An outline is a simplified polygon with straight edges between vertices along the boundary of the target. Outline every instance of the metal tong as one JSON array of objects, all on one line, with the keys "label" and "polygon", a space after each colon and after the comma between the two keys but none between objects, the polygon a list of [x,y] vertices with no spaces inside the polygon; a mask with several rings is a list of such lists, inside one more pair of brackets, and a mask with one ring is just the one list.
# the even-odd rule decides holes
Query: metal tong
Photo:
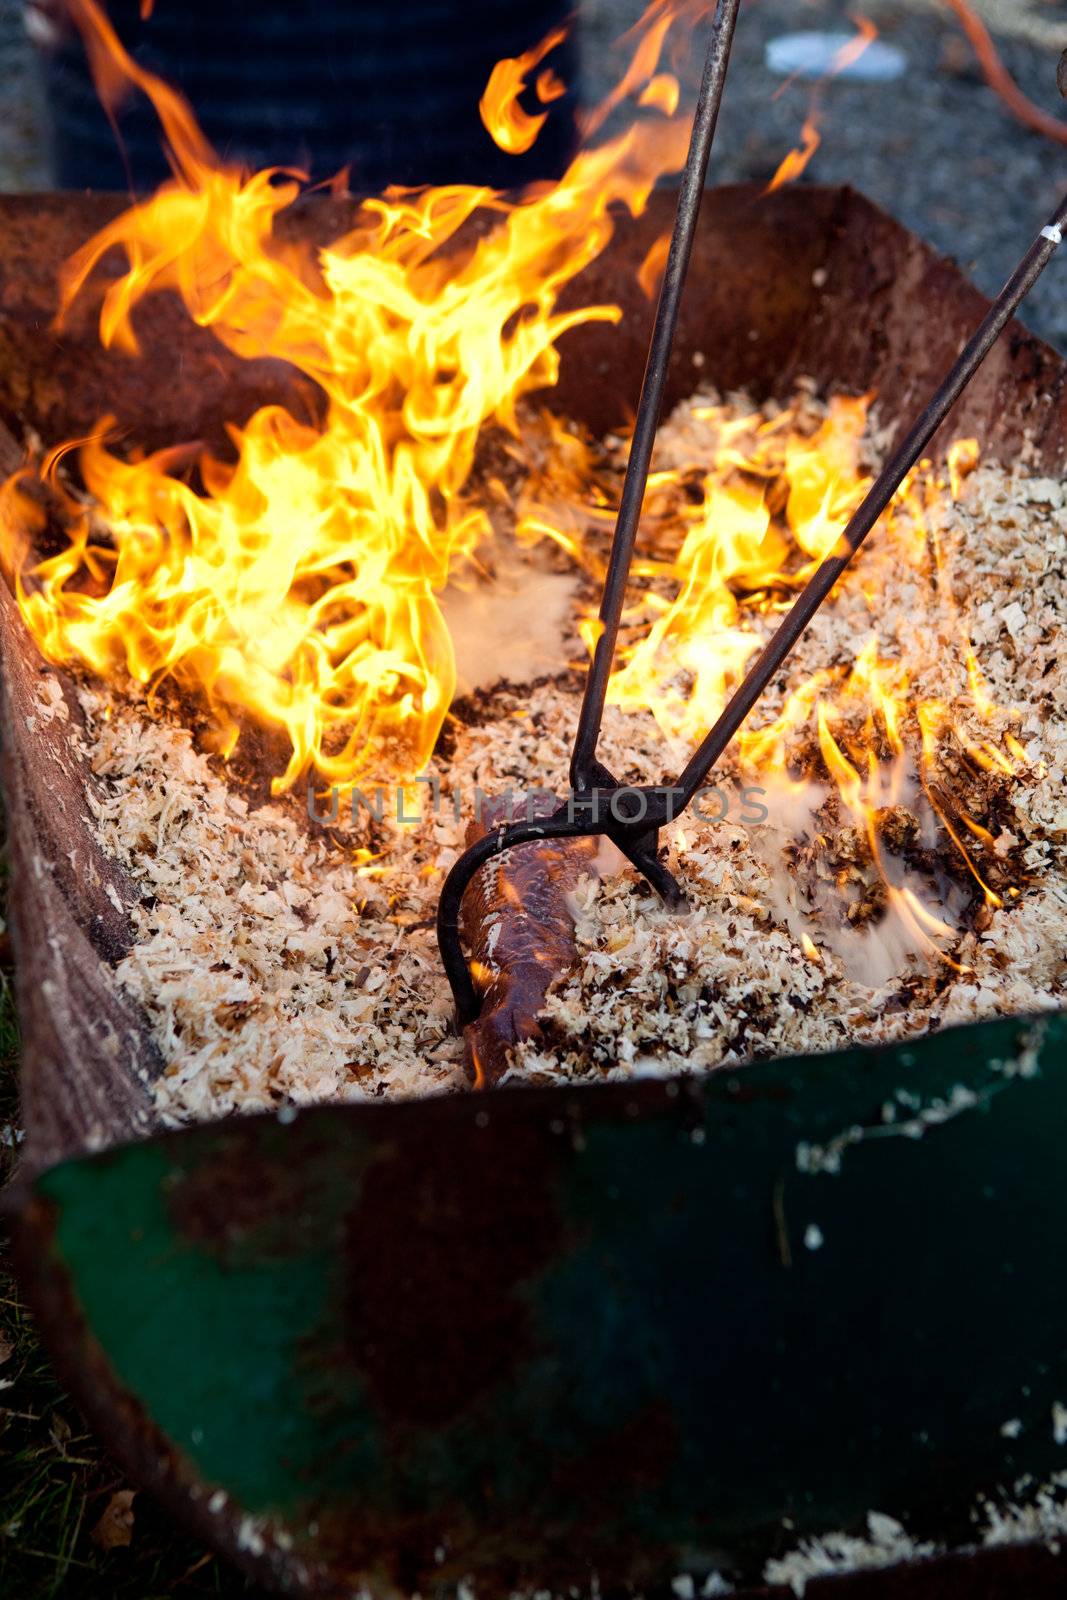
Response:
[{"label": "metal tong", "polygon": [[552,815],[502,824],[472,845],[454,864],[443,886],[437,913],[437,939],[461,1029],[478,1017],[480,1002],[460,940],[460,911],[467,885],[486,862],[514,845],[553,838],[606,834],[671,907],[685,907],[684,892],[658,857],[659,832],[685,810],[934,435],[1061,242],[1067,215],[1067,196],[1040,231],[928,403],[882,469],[829,555],[823,560],[673,784],[624,787],[595,754],[678,317],[741,0],[717,0],[664,276],[662,281],[599,612],[600,629],[584,692],[570,763],[571,794]]}]

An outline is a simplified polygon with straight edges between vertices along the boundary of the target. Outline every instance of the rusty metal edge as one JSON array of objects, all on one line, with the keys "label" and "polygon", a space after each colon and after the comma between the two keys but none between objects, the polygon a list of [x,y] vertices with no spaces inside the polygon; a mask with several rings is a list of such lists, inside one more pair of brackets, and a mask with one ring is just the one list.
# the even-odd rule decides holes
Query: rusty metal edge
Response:
[{"label": "rusty metal edge", "polygon": [[[15,1266],[43,1340],[61,1380],[89,1424],[141,1488],[147,1490],[187,1533],[205,1544],[271,1593],[304,1595],[314,1600],[339,1600],[345,1592],[287,1552],[277,1542],[268,1528],[255,1528],[264,1548],[260,1554],[244,1540],[227,1504],[211,1509],[212,1490],[185,1468],[179,1453],[134,1397],[119,1384],[101,1347],[92,1335],[67,1278],[51,1259],[52,1225],[49,1205],[34,1193],[29,1179],[20,1176],[0,1195],[0,1220],[8,1229]],[[384,1592],[375,1600],[397,1600]]]},{"label": "rusty metal edge", "polygon": [[[20,1174],[0,1195],[0,1225],[8,1229],[17,1272],[56,1369],[82,1414],[141,1488],[151,1494],[183,1530],[218,1553],[270,1594],[307,1596],[307,1600],[413,1600],[409,1595],[371,1570],[342,1580],[325,1565],[311,1565],[287,1550],[269,1525],[255,1518],[249,1528],[234,1518],[228,1501],[212,1509],[213,1488],[200,1481],[137,1400],[117,1380],[106,1357],[88,1327],[67,1278],[52,1256],[53,1223],[50,1205],[33,1192],[32,1179]],[[1027,1600],[1061,1600],[1067,1589],[1067,1548],[1060,1542],[1038,1538],[984,1547],[964,1547],[890,1565],[811,1578],[803,1591],[817,1600],[1001,1600],[1006,1593],[1025,1594]],[[700,1079],[683,1079],[670,1087],[658,1080],[643,1080],[633,1085],[587,1086],[587,1094],[615,1099],[620,1120],[661,1111],[669,1099],[684,1118],[688,1101],[695,1122],[703,1097]],[[790,1600],[794,1590],[784,1585],[748,1584],[730,1591],[740,1600]],[[520,1089],[506,1092],[513,1113],[521,1116],[533,1101],[546,1105],[562,1097],[550,1089]],[[733,1099],[755,1107],[764,1096],[738,1082]],[[230,1123],[274,1123],[268,1112],[225,1120]],[[602,1600],[642,1600],[633,1589],[603,1593]],[[669,1600],[673,1592],[666,1574],[662,1588],[647,1592],[650,1600]],[[502,1592],[475,1584],[472,1593],[504,1600]],[[538,1589],[512,1593],[511,1600],[533,1600]],[[334,1111],[343,1118],[349,1108],[315,1108],[315,1116]],[[388,1108],[405,1116],[407,1106]],[[589,1596],[602,1594],[594,1581]]]}]

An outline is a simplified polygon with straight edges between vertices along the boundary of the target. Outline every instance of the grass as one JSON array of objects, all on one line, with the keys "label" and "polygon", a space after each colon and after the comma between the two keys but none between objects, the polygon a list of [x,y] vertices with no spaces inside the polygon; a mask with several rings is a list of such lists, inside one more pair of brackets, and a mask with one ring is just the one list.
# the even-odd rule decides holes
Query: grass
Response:
[{"label": "grass", "polygon": [[[32,1320],[13,1277],[6,1238],[0,1237],[0,1595],[16,1600],[51,1600],[55,1597],[76,1597],[80,1600],[162,1600],[166,1597],[243,1596],[248,1600],[259,1593],[196,1542],[177,1531],[163,1510],[144,1494],[134,1496],[129,1545],[109,1545],[104,1528],[118,1521],[132,1485],[85,1427],[38,1342]],[[0,960],[0,1176],[6,1182],[17,1161],[19,1122],[17,1076],[19,1040],[6,939]],[[7,875],[0,865],[0,893]]]}]

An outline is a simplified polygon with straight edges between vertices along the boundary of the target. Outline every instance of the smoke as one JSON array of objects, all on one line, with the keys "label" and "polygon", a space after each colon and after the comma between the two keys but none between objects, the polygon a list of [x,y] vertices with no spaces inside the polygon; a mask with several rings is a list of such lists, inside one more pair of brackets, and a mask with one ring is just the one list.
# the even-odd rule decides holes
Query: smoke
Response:
[{"label": "smoke", "polygon": [[498,544],[494,581],[453,582],[441,596],[441,608],[452,639],[456,658],[458,695],[467,695],[503,682],[520,686],[557,673],[574,657],[573,617],[576,576],[534,569],[528,558],[505,546]]},{"label": "smoke", "polygon": [[[770,812],[767,822],[751,830],[752,848],[769,873],[766,894],[769,910],[800,944],[804,935],[838,958],[848,979],[875,991],[914,970],[925,971],[936,964],[940,950],[952,945],[965,900],[964,892],[945,875],[922,875],[886,848],[882,854],[887,902],[884,911],[855,926],[847,912],[859,897],[857,885],[843,885],[826,861],[826,802],[832,790],[816,782],[796,783],[767,777],[764,803]],[[923,842],[933,842],[934,822],[915,784],[901,787],[898,800],[915,815]],[[871,863],[867,878],[874,883],[879,875]]]}]

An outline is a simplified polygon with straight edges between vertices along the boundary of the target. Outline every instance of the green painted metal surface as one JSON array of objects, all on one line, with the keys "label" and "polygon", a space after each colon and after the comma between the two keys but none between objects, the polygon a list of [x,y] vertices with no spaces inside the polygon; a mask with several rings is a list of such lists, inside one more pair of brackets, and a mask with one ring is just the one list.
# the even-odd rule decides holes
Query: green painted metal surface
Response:
[{"label": "green painted metal surface", "polygon": [[904,1048],[762,1064],[695,1083],[652,1083],[308,1111],[285,1127],[269,1116],[203,1128],[62,1165],[35,1182],[36,1226],[49,1234],[41,1294],[84,1317],[76,1363],[103,1358],[119,1393],[136,1398],[146,1433],[164,1436],[179,1478],[225,1491],[228,1516],[261,1516],[331,1571],[413,1589],[471,1572],[494,1584],[579,1582],[595,1566],[606,1581],[721,1568],[746,1577],[805,1535],[862,1525],[873,1508],[944,1544],[967,1537],[976,1495],[1067,1467],[1051,1423],[1053,1404],[1067,1400],[1067,1320],[1058,1246],[1067,1229],[1061,1150],[1067,1125],[1067,1021],[1061,1015],[1033,1024],[1003,1022],[949,1032]]}]

